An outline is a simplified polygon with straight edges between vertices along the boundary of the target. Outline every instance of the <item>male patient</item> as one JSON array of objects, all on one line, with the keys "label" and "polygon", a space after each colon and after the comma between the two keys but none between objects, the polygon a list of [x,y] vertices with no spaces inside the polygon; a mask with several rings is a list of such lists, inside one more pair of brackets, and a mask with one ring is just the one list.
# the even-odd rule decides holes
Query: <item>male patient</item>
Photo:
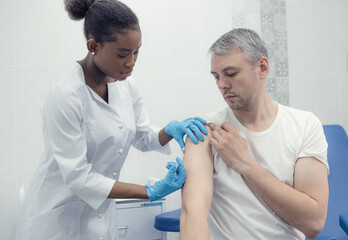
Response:
[{"label": "male patient", "polygon": [[267,94],[265,86],[265,80],[269,72],[268,54],[264,43],[254,31],[246,29],[235,29],[220,37],[210,48],[211,58],[211,72],[222,95],[228,105],[228,107],[204,116],[210,128],[207,140],[195,146],[188,138],[184,160],[187,173],[186,181],[182,191],[182,209],[180,221],[180,239],[186,240],[203,239],[222,240],[226,239],[247,240],[255,239],[276,240],[313,238],[321,232],[326,218],[328,199],[328,180],[327,145],[321,122],[312,113],[287,107],[271,100]]}]

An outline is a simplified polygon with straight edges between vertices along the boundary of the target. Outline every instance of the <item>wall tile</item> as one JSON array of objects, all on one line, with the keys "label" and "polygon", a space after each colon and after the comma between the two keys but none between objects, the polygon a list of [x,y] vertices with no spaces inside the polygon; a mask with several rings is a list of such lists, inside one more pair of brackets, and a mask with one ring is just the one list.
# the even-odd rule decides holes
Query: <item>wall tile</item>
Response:
[{"label": "wall tile", "polygon": [[[201,47],[201,31],[200,16],[202,5],[194,1],[179,0],[174,2],[170,0],[169,5],[170,12],[169,13],[168,29],[169,37],[169,59],[170,73],[175,74],[199,74],[201,71],[205,52]],[[188,22],[188,18],[179,16],[192,16]],[[196,9],[194,14],[191,9]]]},{"label": "wall tile", "polygon": [[331,1],[327,1],[327,4],[319,3],[311,3],[305,2],[297,4],[290,2],[288,3],[289,11],[289,30],[288,34],[289,38],[289,52],[292,63],[290,67],[291,75],[296,78],[308,77],[309,78],[324,78],[334,72],[338,71],[339,62],[332,64],[334,62],[328,62],[329,59],[336,59],[337,54],[341,52],[342,54],[342,50],[337,48],[336,43],[341,37],[343,31],[338,30],[337,26],[337,13],[335,5]]},{"label": "wall tile", "polygon": [[2,35],[0,39],[0,46],[2,46],[0,62],[0,68],[13,68],[14,66],[14,57],[15,45],[13,44],[14,40],[14,10],[15,12],[13,1],[2,1],[0,11],[0,27]]},{"label": "wall tile", "polygon": [[257,1],[253,0],[234,0],[236,1],[231,1],[232,5],[231,7],[232,23],[232,27],[235,28],[239,27],[248,28],[255,30],[256,32],[260,32],[261,31],[260,12],[260,1],[258,0]]},{"label": "wall tile", "polygon": [[296,78],[304,78],[311,77],[312,72],[310,67],[314,65],[316,61],[316,53],[315,49],[316,40],[314,37],[315,31],[313,26],[311,25],[315,23],[314,16],[313,5],[306,1],[287,1],[287,6],[288,40],[289,68],[289,76]]},{"label": "wall tile", "polygon": [[[134,70],[135,73],[148,74],[154,75],[168,73],[170,69],[169,60],[170,54],[169,23],[169,10],[168,1],[148,0],[150,1],[126,1],[125,3],[132,8],[139,18],[140,26],[142,30],[142,44],[136,66]],[[155,21],[152,16],[157,16]]]},{"label": "wall tile", "polygon": [[289,65],[289,69],[291,78],[290,85],[291,106],[301,108],[314,112],[324,124],[338,124],[348,125],[342,119],[348,119],[347,111],[343,110],[342,106],[346,103],[346,94],[348,87],[340,84],[348,79],[345,67],[346,60],[344,55],[347,50],[348,33],[344,24],[348,21],[348,17],[346,13],[348,9],[348,1],[296,1],[287,1],[288,13]]},{"label": "wall tile", "polygon": [[15,93],[16,84],[15,79],[15,70],[10,70],[0,69],[0,120],[1,118],[0,127],[0,131],[1,135],[0,142],[0,171],[5,170],[15,170],[15,152],[16,154],[15,136],[16,132],[15,117],[16,100]]},{"label": "wall tile", "polygon": [[172,154],[176,154],[175,153],[179,154],[179,149],[175,141],[171,141],[170,144],[169,142],[172,152],[173,153],[169,155],[153,151],[146,152],[142,152],[137,149],[136,150],[133,146],[130,150],[129,153],[125,162],[125,166],[130,165],[138,165],[136,164],[145,165],[143,164],[148,165],[148,164],[161,166],[168,161],[175,161],[175,157]]},{"label": "wall tile", "polygon": [[123,169],[122,170],[120,177],[120,181],[142,185],[146,184],[149,177],[152,177],[160,179],[164,178],[168,170],[167,170],[165,166],[166,166],[167,162],[164,162],[160,164],[146,164],[145,160],[143,164],[139,164],[125,165]]},{"label": "wall tile", "polygon": [[[206,0],[202,0],[199,5],[200,5],[199,12],[198,10],[188,14],[191,18],[199,18],[199,28],[195,27],[195,31],[200,31],[200,46],[203,55],[203,59],[207,59],[207,53],[211,45],[223,34],[231,30],[233,26],[233,17],[234,13],[233,10],[233,6],[235,1],[225,0],[214,1]],[[210,57],[208,63],[208,69],[205,64],[202,69],[204,71],[210,72]],[[198,58],[199,56],[195,56]]]},{"label": "wall tile", "polygon": [[348,116],[347,112],[348,106],[347,96],[348,84],[348,72],[346,72],[341,79],[341,80],[338,87],[339,91],[339,98],[338,100],[340,108],[339,121],[338,123],[342,125],[348,134]]},{"label": "wall tile", "polygon": [[16,226],[16,221],[17,201],[18,203],[16,188],[16,176],[13,171],[5,172],[0,172],[0,185],[1,191],[0,206],[1,218],[0,216],[1,236],[2,239],[14,239],[15,232]]},{"label": "wall tile", "polygon": [[314,112],[319,118],[322,122],[329,123],[337,123],[339,118],[340,111],[339,110],[339,81],[327,81],[327,79],[337,79],[337,75],[333,74],[327,78],[317,78],[315,83],[312,82],[312,86],[317,86],[312,90],[308,90],[307,96],[311,97],[313,102],[316,102],[316,108]]},{"label": "wall tile", "polygon": [[[138,75],[134,76],[136,81],[137,86],[144,100],[145,106],[152,123],[160,127],[162,127],[172,119],[182,120],[188,117],[204,114],[225,106],[226,105],[215,83],[214,79],[208,71],[205,75],[191,75],[187,74],[167,75],[158,75],[154,76],[144,75]],[[162,89],[161,91],[150,89],[148,88],[149,83],[157,89]],[[214,99],[214,101],[206,101],[209,99]],[[162,105],[158,105],[160,101]]]},{"label": "wall tile", "polygon": [[23,187],[25,193],[27,192],[32,178],[35,172],[35,170],[19,170],[15,172],[16,180],[16,193],[18,194],[20,190],[21,187]]},{"label": "wall tile", "polygon": [[[310,95],[308,91],[308,90],[312,89],[312,83],[309,82],[307,78],[296,78],[290,77],[289,82],[289,90],[291,98],[290,99],[290,106],[299,109],[310,111],[314,111],[316,108],[316,101],[308,101],[308,96]],[[292,96],[297,96],[295,97]]]},{"label": "wall tile", "polygon": [[58,75],[59,71],[46,71],[24,70],[17,70],[16,79],[17,86],[16,89],[16,146],[18,169],[35,169],[37,164],[40,160],[43,149],[42,128],[41,109],[44,99],[49,87]]},{"label": "wall tile", "polygon": [[83,57],[86,53],[85,41],[83,37],[80,23],[72,23],[64,9],[63,1],[52,1],[38,0],[33,2],[20,0],[14,0],[15,7],[14,36],[14,43],[16,47],[15,56],[15,66],[19,68],[42,69],[54,69],[66,67],[67,62],[76,60],[78,56]]},{"label": "wall tile", "polygon": [[[260,0],[261,10],[261,35],[267,46],[269,54],[270,70],[268,80],[266,80],[266,88],[268,89],[268,93],[271,99],[276,101],[284,105],[289,105],[288,77],[289,75],[288,61],[287,32],[286,9],[286,2],[277,0]],[[272,84],[272,86],[267,86],[267,84]]]}]

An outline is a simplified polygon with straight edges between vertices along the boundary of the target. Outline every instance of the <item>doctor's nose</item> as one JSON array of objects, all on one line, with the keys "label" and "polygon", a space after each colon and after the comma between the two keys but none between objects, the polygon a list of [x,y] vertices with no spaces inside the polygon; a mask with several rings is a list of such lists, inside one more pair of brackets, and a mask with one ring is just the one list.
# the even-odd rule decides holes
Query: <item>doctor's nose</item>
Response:
[{"label": "doctor's nose", "polygon": [[131,56],[128,60],[127,58],[126,64],[125,62],[126,67],[133,68],[135,65],[137,58],[137,56]]}]

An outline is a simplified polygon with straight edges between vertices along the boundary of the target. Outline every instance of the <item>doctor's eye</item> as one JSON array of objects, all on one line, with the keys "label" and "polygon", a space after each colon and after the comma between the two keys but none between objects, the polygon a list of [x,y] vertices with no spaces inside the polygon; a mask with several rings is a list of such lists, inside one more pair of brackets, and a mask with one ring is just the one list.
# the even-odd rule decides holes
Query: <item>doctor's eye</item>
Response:
[{"label": "doctor's eye", "polygon": [[127,57],[127,54],[117,54],[118,57],[122,59],[123,58]]}]

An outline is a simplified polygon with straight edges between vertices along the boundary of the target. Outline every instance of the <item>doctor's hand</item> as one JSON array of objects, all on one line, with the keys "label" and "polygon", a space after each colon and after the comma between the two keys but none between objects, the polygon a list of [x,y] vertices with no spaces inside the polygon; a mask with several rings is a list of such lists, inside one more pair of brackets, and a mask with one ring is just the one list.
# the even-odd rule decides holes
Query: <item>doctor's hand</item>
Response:
[{"label": "doctor's hand", "polygon": [[206,134],[208,133],[206,129],[203,124],[204,124],[208,123],[203,119],[199,117],[194,117],[196,118],[188,118],[180,122],[175,120],[172,121],[168,123],[168,124],[165,128],[165,133],[173,137],[179,144],[182,150],[184,148],[185,144],[183,138],[186,133],[188,137],[190,137],[193,143],[198,144],[198,141],[196,137],[197,136],[200,141],[204,141],[204,137],[203,137],[202,133]]},{"label": "doctor's hand", "polygon": [[180,189],[181,189],[185,181],[186,175],[186,170],[182,161],[178,156],[176,159],[178,166],[173,162],[168,163],[166,167],[169,169],[169,170],[165,178],[156,182],[154,185],[150,186],[146,185],[147,188],[146,191],[150,201],[154,201],[159,199]]},{"label": "doctor's hand", "polygon": [[248,146],[246,141],[230,123],[225,122],[219,126],[213,123],[209,123],[208,125],[212,130],[212,138],[209,139],[209,142],[219,155],[224,162],[230,167],[239,173],[243,175],[243,171],[247,171],[248,167],[257,164],[252,158],[249,153]]}]

